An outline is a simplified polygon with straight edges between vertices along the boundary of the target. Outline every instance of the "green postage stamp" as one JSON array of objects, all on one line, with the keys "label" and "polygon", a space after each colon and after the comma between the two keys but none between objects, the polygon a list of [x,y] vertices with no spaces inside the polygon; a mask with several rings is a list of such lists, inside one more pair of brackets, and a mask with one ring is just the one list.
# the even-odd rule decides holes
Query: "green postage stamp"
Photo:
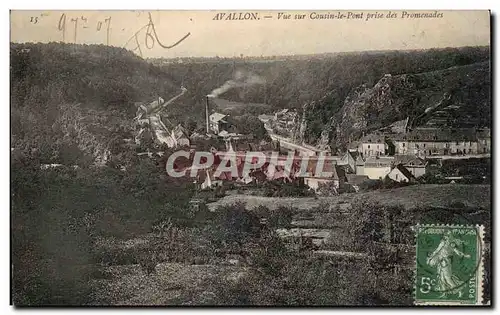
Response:
[{"label": "green postage stamp", "polygon": [[420,305],[482,305],[483,267],[483,259],[484,237],[483,226],[441,225],[416,225],[416,265],[415,288],[415,304]]}]

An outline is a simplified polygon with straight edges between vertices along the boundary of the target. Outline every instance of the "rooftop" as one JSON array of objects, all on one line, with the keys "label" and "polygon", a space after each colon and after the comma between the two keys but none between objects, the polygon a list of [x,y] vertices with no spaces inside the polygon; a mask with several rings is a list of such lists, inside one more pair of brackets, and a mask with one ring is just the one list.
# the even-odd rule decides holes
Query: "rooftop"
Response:
[{"label": "rooftop", "polygon": [[217,122],[221,120],[227,116],[227,115],[215,112],[210,115],[211,121]]},{"label": "rooftop", "polygon": [[398,164],[395,168],[399,170],[403,175],[409,179],[413,178],[413,176],[409,170],[401,164]]},{"label": "rooftop", "polygon": [[392,139],[399,141],[415,141],[438,142],[461,141],[475,141],[477,137],[475,128],[459,129],[450,129],[428,128],[422,128],[420,129],[416,129],[408,133],[395,135]]},{"label": "rooftop", "polygon": [[[337,171],[336,162],[332,160],[328,159],[323,159],[324,163],[322,169],[320,169],[320,172],[327,173],[327,172],[332,174],[329,178],[335,179],[339,179],[339,176]],[[319,176],[319,174],[316,174],[318,161],[317,159],[314,159],[309,161],[306,171],[311,174],[311,177],[317,177],[324,178],[324,176]]]},{"label": "rooftop", "polygon": [[368,157],[365,162],[364,165],[366,167],[387,167],[392,165],[394,161],[394,157]]},{"label": "rooftop", "polygon": [[385,141],[385,136],[380,134],[370,134],[363,136],[359,141],[362,143],[384,143]]},{"label": "rooftop", "polygon": [[423,165],[425,164],[423,160],[419,157],[415,155],[411,154],[407,155],[395,155],[394,158],[394,164],[401,164],[405,165],[413,162],[413,165]]}]

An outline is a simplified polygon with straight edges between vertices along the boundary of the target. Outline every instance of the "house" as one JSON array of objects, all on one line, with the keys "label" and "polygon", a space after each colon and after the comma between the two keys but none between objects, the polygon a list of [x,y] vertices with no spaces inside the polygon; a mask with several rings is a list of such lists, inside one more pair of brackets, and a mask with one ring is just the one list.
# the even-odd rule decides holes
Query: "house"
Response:
[{"label": "house", "polygon": [[478,130],[477,134],[478,148],[478,152],[479,154],[483,154],[490,153],[491,151],[491,132],[489,128],[485,128],[485,129]]},{"label": "house", "polygon": [[298,116],[296,111],[287,109],[282,110],[275,113],[273,119],[268,120],[269,126],[274,132],[283,135],[287,136],[291,136],[292,132],[297,126],[297,122]]},{"label": "house", "polygon": [[162,121],[159,115],[153,115],[149,117],[149,125],[152,130],[154,136],[156,140],[160,143],[165,144],[170,148],[172,148],[176,146],[176,142],[174,137],[171,131],[170,133]]},{"label": "house", "polygon": [[421,156],[441,155],[464,154],[478,154],[478,144],[475,128],[449,129],[427,128],[418,128],[408,133],[398,135],[393,138],[396,154],[415,154]]},{"label": "house", "polygon": [[227,115],[215,112],[216,113],[212,113],[209,117],[209,128],[214,134],[218,134],[223,130],[227,129],[228,126],[229,128],[229,123],[226,119]]},{"label": "house", "polygon": [[165,104],[165,100],[161,97],[158,97],[156,100],[151,102],[147,105],[144,104],[139,102],[134,102],[137,107],[136,119],[141,119],[146,115],[155,113],[158,109],[159,109]]},{"label": "house", "polygon": [[337,165],[341,165],[345,166],[345,169],[347,173],[356,174],[356,162],[360,154],[358,151],[354,150],[348,150],[340,159]]},{"label": "house", "polygon": [[374,134],[368,134],[359,140],[358,150],[364,157],[381,156],[385,155],[388,148],[388,146],[386,143],[384,135]]},{"label": "house", "polygon": [[366,175],[346,174],[346,180],[345,184],[351,186],[355,192],[358,192],[360,188],[360,185],[365,182],[371,180]]},{"label": "house", "polygon": [[339,187],[341,182],[345,182],[345,175],[341,167],[337,166],[334,161],[329,159],[325,159],[321,172],[326,173],[330,173],[330,176],[322,176],[321,174],[317,174],[317,166],[318,160],[310,160],[307,167],[306,172],[310,175],[304,177],[304,184],[308,186],[312,189],[316,191],[321,185],[325,185],[332,184],[337,190]]},{"label": "house", "polygon": [[413,180],[414,176],[411,174],[409,170],[405,168],[402,164],[399,164],[391,170],[387,175],[387,177],[395,181],[400,182],[409,182]]},{"label": "house", "polygon": [[284,109],[283,109],[279,111],[274,114],[274,119],[277,120],[283,118],[289,111],[290,110],[286,108]]},{"label": "house", "polygon": [[394,158],[394,166],[401,165],[402,165],[416,178],[425,175],[426,171],[427,162],[423,159],[414,155],[411,154],[407,155],[395,155]]},{"label": "house", "polygon": [[364,175],[364,169],[365,161],[362,155],[361,154],[357,154],[356,160],[355,163],[355,174],[358,175]]},{"label": "house", "polygon": [[282,110],[275,113],[274,115],[274,119],[276,122],[285,126],[289,126],[291,123],[297,119],[297,112],[294,110],[286,109],[282,109]]},{"label": "house", "polygon": [[188,136],[188,132],[187,131],[182,125],[178,124],[172,131],[172,138],[176,140],[175,141],[177,146],[189,146],[190,144],[190,140]]},{"label": "house", "polygon": [[363,170],[363,174],[357,174],[360,175],[366,175],[370,179],[383,179],[391,171],[394,160],[394,157],[369,157],[364,161]]}]

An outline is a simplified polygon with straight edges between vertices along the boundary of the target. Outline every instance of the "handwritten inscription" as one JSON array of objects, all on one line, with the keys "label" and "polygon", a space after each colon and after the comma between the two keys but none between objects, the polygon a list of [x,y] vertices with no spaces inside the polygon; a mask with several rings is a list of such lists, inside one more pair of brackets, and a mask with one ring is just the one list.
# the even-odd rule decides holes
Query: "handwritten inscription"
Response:
[{"label": "handwritten inscription", "polygon": [[[79,37],[84,36],[88,39],[89,32],[102,33],[106,36],[102,41],[103,44],[110,45],[111,40],[112,20],[111,16],[96,18],[89,17],[85,15],[72,14],[69,12],[64,12],[51,21],[50,24],[55,23],[56,28],[59,33],[62,42],[69,42],[78,43]],[[148,22],[133,34],[123,47],[128,48],[129,43],[134,43],[132,50],[143,56],[143,49],[152,49],[156,46],[166,49],[170,49],[178,45],[192,34],[189,32],[173,43],[167,45],[161,40],[154,23],[150,12],[139,11],[135,14],[137,18],[144,14],[148,14]],[[28,16],[30,24],[40,27],[44,27],[44,17],[49,16],[49,13],[41,13],[37,15]],[[121,31],[125,31],[124,27]]]},{"label": "handwritten inscription", "polygon": [[[75,43],[77,42],[79,25],[83,28],[89,28],[88,23],[88,18],[84,16],[78,16],[80,17],[71,18],[69,22],[73,31],[73,40]],[[97,32],[101,31],[103,23],[106,25],[106,45],[109,45],[110,35],[111,17],[106,17],[103,21],[99,20],[96,24],[96,30]],[[67,23],[67,17],[65,13],[60,16],[57,28],[61,33],[63,43],[66,39],[66,33],[68,28]]]},{"label": "handwritten inscription", "polygon": [[[165,49],[170,49],[176,46],[188,38],[192,34],[189,32],[181,38],[172,44],[168,45],[163,44],[160,40],[151,16],[151,13],[148,13],[149,22],[138,30],[125,44],[124,47],[127,47],[129,43],[133,40],[135,41],[135,46],[132,50],[135,52],[138,52],[141,57],[143,56],[142,47],[144,47],[147,49],[152,49],[156,43],[161,47]],[[142,45],[142,41],[139,40],[139,35],[145,28],[146,30],[144,40],[144,45]]]}]

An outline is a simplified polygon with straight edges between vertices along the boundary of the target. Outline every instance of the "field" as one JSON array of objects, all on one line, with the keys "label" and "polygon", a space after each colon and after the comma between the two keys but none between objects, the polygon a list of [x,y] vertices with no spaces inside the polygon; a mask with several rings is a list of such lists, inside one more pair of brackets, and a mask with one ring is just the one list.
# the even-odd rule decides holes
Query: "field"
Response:
[{"label": "field", "polygon": [[293,207],[299,210],[310,210],[318,206],[322,203],[326,203],[332,208],[337,206],[341,208],[347,208],[350,203],[357,200],[365,199],[370,202],[388,205],[403,205],[406,209],[410,209],[418,207],[445,207],[449,206],[453,203],[463,203],[466,207],[486,209],[489,209],[491,205],[491,187],[488,185],[472,185],[451,184],[447,185],[415,185],[401,188],[389,189],[358,193],[344,194],[336,197],[300,198],[285,197],[281,198],[274,198],[244,195],[233,195],[227,196],[214,203],[209,204],[209,208],[213,210],[222,205],[228,205],[237,202],[242,202],[246,204],[248,208],[255,208],[262,205],[271,209],[275,209],[282,206],[287,207]]}]

